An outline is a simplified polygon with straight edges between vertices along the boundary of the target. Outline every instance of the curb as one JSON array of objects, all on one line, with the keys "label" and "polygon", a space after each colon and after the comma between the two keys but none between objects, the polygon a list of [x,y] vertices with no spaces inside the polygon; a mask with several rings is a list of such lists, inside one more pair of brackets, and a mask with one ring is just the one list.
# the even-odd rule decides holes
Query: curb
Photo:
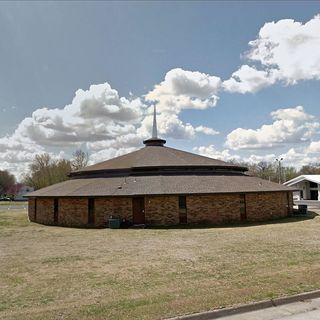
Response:
[{"label": "curb", "polygon": [[291,296],[282,297],[248,304],[228,308],[220,309],[213,310],[205,312],[179,316],[172,318],[166,320],[210,320],[228,316],[232,315],[241,314],[247,312],[259,310],[267,308],[274,307],[282,305],[316,298],[320,298],[320,290],[316,290]]}]

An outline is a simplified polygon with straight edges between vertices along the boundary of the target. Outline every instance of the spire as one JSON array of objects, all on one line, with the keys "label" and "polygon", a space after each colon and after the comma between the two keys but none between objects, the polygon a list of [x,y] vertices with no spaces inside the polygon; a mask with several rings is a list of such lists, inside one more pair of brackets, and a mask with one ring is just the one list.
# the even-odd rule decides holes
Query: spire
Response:
[{"label": "spire", "polygon": [[159,138],[158,137],[157,132],[157,128],[156,111],[156,107],[154,104],[153,120],[152,137],[152,138],[143,141],[143,143],[147,146],[163,146],[166,142],[167,141]]},{"label": "spire", "polygon": [[152,139],[156,139],[158,138],[157,135],[157,128],[156,113],[156,105],[154,105],[153,123],[152,138]]}]

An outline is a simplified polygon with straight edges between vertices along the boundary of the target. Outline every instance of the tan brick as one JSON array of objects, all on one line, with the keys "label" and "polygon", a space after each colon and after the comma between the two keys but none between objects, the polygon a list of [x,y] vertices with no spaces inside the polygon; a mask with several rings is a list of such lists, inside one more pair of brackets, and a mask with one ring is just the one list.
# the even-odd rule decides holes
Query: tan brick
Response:
[{"label": "tan brick", "polygon": [[35,208],[36,210],[36,199],[32,198],[31,197],[28,201],[28,216],[30,221],[34,222],[36,219]]},{"label": "tan brick", "polygon": [[[240,194],[212,194],[210,195],[187,195],[187,219],[188,223],[206,223],[217,224],[235,222],[240,221]],[[245,194],[247,221],[262,221],[286,216],[293,211],[293,203],[292,192],[272,192],[260,193],[249,193]],[[145,216],[146,224],[153,225],[174,225],[179,224],[179,195],[168,195],[160,196],[145,196]],[[102,227],[106,225],[110,216],[118,217],[126,220],[132,223],[132,197],[100,197],[94,199],[95,214],[95,227]],[[86,226],[88,222],[88,198],[62,198],[58,199],[58,225],[71,226]],[[45,224],[54,224],[54,198],[37,198],[35,203],[35,199],[29,199],[29,207],[28,212],[30,220]]]},{"label": "tan brick", "polygon": [[178,196],[145,196],[145,214],[146,224],[155,225],[175,225],[179,223],[179,213],[178,200]]},{"label": "tan brick", "polygon": [[87,225],[88,221],[88,198],[60,198],[58,201],[58,225],[79,227]]}]

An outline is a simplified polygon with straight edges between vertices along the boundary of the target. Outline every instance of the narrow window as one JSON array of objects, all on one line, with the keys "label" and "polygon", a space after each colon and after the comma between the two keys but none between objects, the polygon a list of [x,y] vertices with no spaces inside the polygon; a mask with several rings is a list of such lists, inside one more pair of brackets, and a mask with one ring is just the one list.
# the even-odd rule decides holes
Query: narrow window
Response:
[{"label": "narrow window", "polygon": [[37,217],[37,198],[35,198],[34,201],[34,220],[36,223]]},{"label": "narrow window", "polygon": [[187,222],[187,211],[186,200],[186,196],[179,196],[179,223],[182,224],[186,224]]},{"label": "narrow window", "polygon": [[58,222],[58,210],[59,212],[58,204],[58,200],[56,197],[54,200],[54,224],[57,224]]},{"label": "narrow window", "polygon": [[240,220],[243,221],[247,220],[246,205],[246,201],[245,194],[240,194]]},{"label": "narrow window", "polygon": [[94,200],[93,198],[89,198],[88,201],[88,223],[89,225],[93,225],[94,223]]}]

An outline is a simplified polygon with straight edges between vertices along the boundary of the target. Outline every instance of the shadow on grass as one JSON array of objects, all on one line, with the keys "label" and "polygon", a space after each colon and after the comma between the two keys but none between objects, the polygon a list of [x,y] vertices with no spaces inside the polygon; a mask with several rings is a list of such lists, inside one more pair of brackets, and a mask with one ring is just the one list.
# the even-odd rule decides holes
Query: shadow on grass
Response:
[{"label": "shadow on grass", "polygon": [[320,215],[315,212],[309,210],[308,213],[304,215],[300,214],[294,214],[290,216],[282,218],[273,219],[266,221],[259,221],[253,222],[249,221],[243,222],[230,222],[223,224],[210,224],[206,223],[192,224],[179,225],[169,226],[146,226],[146,229],[153,229],[151,230],[157,229],[161,230],[162,229],[199,229],[222,228],[243,228],[247,227],[267,225],[278,224],[284,224],[298,222],[307,220],[311,220]]}]

